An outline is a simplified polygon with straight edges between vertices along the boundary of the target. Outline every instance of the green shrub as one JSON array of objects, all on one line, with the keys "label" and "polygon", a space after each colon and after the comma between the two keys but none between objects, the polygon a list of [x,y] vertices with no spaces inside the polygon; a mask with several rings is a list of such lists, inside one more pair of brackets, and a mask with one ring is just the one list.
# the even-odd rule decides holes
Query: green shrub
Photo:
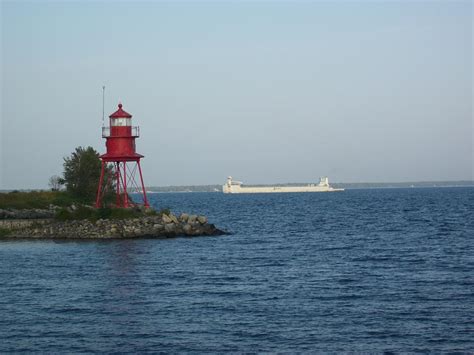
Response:
[{"label": "green shrub", "polygon": [[62,208],[56,212],[55,219],[62,221],[74,219],[71,217],[73,217],[70,211],[65,208]]},{"label": "green shrub", "polygon": [[112,209],[110,208],[99,208],[97,211],[99,220],[100,219],[109,219],[112,213]]},{"label": "green shrub", "polygon": [[98,211],[95,209],[85,206],[81,205],[77,207],[77,208],[73,213],[74,219],[84,220],[85,219],[95,220],[98,219]]},{"label": "green shrub", "polygon": [[152,208],[148,208],[144,210],[145,215],[150,216],[154,216],[158,215],[158,212]]},{"label": "green shrub", "polygon": [[120,219],[137,218],[143,216],[143,215],[140,210],[135,209],[131,208],[132,209],[120,208],[112,208],[111,211],[110,218],[113,219]]},{"label": "green shrub", "polygon": [[79,198],[73,197],[70,193],[63,191],[62,192],[56,193],[56,195],[52,201],[52,204],[56,206],[66,207],[74,204],[80,202]]},{"label": "green shrub", "polygon": [[0,237],[4,237],[9,235],[12,232],[8,229],[0,227]]}]

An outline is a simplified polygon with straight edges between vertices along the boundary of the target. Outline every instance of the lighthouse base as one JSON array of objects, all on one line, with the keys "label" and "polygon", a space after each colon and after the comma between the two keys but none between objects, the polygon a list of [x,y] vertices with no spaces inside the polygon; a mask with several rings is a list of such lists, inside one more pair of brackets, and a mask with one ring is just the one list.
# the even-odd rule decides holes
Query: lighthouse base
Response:
[{"label": "lighthouse base", "polygon": [[[143,180],[142,172],[139,158],[131,160],[112,160],[102,157],[102,161],[101,172],[95,206],[97,208],[104,207],[104,197],[109,189],[115,189],[115,207],[127,208],[141,205],[145,207],[149,207],[149,205]],[[129,194],[137,194],[139,201],[132,200]]]}]

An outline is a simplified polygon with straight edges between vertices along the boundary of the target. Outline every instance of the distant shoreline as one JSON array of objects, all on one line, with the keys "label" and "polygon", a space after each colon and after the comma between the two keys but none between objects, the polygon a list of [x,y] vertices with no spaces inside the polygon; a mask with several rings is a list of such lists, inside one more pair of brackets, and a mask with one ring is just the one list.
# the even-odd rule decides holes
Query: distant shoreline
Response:
[{"label": "distant shoreline", "polygon": [[[381,189],[404,188],[414,188],[467,187],[474,187],[474,181],[419,181],[417,182],[406,182],[370,183],[331,183],[331,186],[336,188],[353,189]],[[215,192],[222,193],[222,184],[215,184],[211,185],[193,185],[159,186],[153,186],[147,187],[147,193],[174,193],[207,192]],[[300,186],[310,184],[307,182],[305,183],[295,183],[273,184],[245,184],[245,186],[253,187],[276,186]],[[0,193],[6,193],[14,191],[37,191],[42,189],[6,189],[4,190],[0,190]]]},{"label": "distant shoreline", "polygon": [[[353,189],[376,189],[399,188],[427,188],[450,187],[474,187],[474,181],[441,181],[425,182],[422,181],[418,182],[386,183],[331,183],[331,186],[336,188]],[[201,185],[179,186],[154,186],[148,187],[148,190],[157,193],[168,193],[203,192],[217,192],[222,193],[222,185],[216,185]],[[276,186],[303,186],[310,183],[286,183],[284,184],[247,184],[244,186],[253,187]]]}]

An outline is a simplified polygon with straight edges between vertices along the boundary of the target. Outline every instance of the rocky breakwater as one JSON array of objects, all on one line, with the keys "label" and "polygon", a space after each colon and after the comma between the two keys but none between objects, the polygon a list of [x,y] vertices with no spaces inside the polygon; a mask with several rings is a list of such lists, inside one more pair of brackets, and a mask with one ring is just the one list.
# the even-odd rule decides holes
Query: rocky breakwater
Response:
[{"label": "rocky breakwater", "polygon": [[115,219],[100,219],[93,221],[88,219],[76,220],[58,221],[54,219],[45,219],[37,220],[22,227],[11,228],[5,238],[51,239],[102,239],[125,238],[169,238],[181,236],[195,237],[196,236],[214,236],[228,234],[210,224],[205,216],[182,214],[178,217],[171,213],[159,215],[147,215],[137,218]]}]

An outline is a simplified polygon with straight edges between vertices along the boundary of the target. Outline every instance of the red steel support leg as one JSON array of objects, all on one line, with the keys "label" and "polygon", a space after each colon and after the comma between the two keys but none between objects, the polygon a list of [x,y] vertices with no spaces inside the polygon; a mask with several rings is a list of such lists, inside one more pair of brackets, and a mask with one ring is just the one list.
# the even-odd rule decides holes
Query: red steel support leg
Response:
[{"label": "red steel support leg", "polygon": [[124,207],[129,207],[128,195],[127,186],[127,175],[126,166],[126,162],[123,162],[124,166],[123,167],[123,181],[124,199]]},{"label": "red steel support leg", "polygon": [[116,183],[117,187],[116,188],[116,203],[117,207],[121,207],[120,187],[121,183],[120,174],[120,169],[119,162],[116,162],[115,165]]},{"label": "red steel support leg", "polygon": [[143,195],[144,205],[145,207],[149,207],[149,204],[147,199],[146,192],[142,175],[142,173],[139,159],[137,162],[137,163],[139,171],[140,178],[142,190]]},{"label": "red steel support leg", "polygon": [[102,200],[101,196],[102,188],[104,173],[105,162],[102,159],[101,166],[101,173],[99,181],[98,189],[96,198],[96,202],[95,206],[96,208],[100,208],[102,204]]}]

